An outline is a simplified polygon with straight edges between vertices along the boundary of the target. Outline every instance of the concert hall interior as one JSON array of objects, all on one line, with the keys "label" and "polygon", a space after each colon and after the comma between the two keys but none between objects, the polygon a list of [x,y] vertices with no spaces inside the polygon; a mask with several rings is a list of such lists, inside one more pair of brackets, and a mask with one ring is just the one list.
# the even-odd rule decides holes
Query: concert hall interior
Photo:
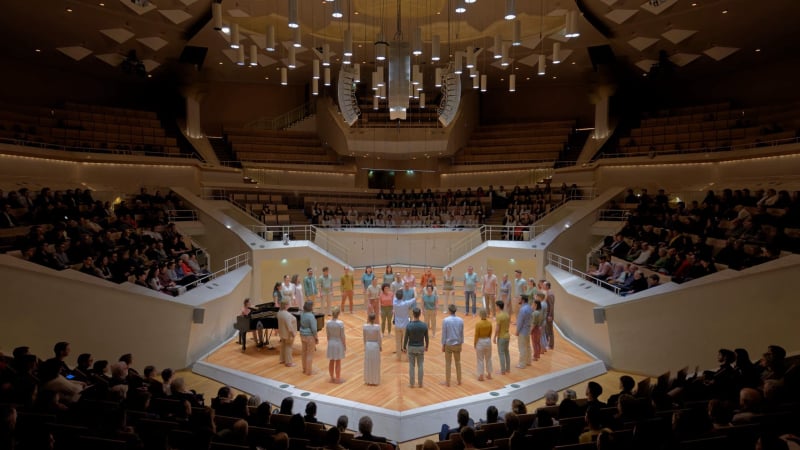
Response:
[{"label": "concert hall interior", "polygon": [[[800,100],[795,80],[800,64],[800,43],[793,32],[800,5],[788,0],[748,3],[737,0],[541,0],[522,2],[435,0],[68,0],[57,2],[7,2],[2,7],[0,118],[0,411],[17,411],[21,428],[54,436],[55,448],[118,448],[119,439],[86,421],[92,407],[124,412],[145,449],[164,449],[170,430],[188,432],[222,385],[276,407],[291,396],[296,414],[313,401],[318,419],[329,430],[343,414],[349,421],[341,446],[361,450],[359,418],[370,416],[375,432],[407,450],[433,439],[464,408],[477,423],[492,405],[504,414],[518,398],[532,421],[547,392],[575,390],[583,408],[589,382],[601,383],[607,398],[617,391],[621,374],[635,378],[639,403],[666,401],[647,420],[659,422],[664,448],[751,448],[759,436],[800,432],[800,334],[796,330],[800,308],[794,288],[800,262]],[[425,387],[409,386],[409,359],[390,333],[381,333],[378,359],[364,338],[369,310],[393,323],[398,318],[361,284],[369,267],[380,289],[412,291],[431,335],[424,357]],[[722,433],[681,433],[665,425],[682,410],[706,416],[709,400],[725,400],[737,414],[741,387],[765,397],[762,423],[729,423]],[[510,369],[504,374],[492,334],[490,378],[479,375],[478,347],[487,343],[479,308],[487,309],[492,333],[498,329],[493,298],[503,299],[510,316]],[[539,293],[546,304],[540,316],[545,353],[527,358],[516,334],[521,295],[535,302]],[[176,414],[184,399],[160,388],[151,407],[130,406],[157,384],[143,373],[170,368],[206,402]],[[442,329],[450,302],[463,322],[462,381],[448,384]],[[280,299],[288,301],[299,330],[314,320],[319,332],[315,345],[297,334],[290,349],[295,365],[286,366],[279,336]],[[721,364],[740,373],[745,362],[725,362],[726,348],[753,360],[758,382],[745,385],[743,374],[723,399],[713,379]],[[584,408],[577,416],[562,416],[558,439],[539,448],[577,445],[584,422]],[[347,343],[339,380],[328,373],[329,335],[341,326]],[[224,448],[235,419],[218,411],[212,448]],[[483,448],[514,449],[508,432],[491,440],[485,431],[478,436]],[[608,423],[622,449],[639,422]],[[312,437],[290,436],[292,449],[324,447],[322,433]],[[267,432],[269,448],[285,424],[251,424],[252,436]],[[0,434],[29,449],[40,444],[4,428]],[[378,360],[379,383],[366,383],[366,366]],[[431,278],[436,305],[425,308],[425,281]],[[108,371],[82,366],[78,356],[108,364]],[[28,389],[33,386],[47,398],[62,396],[44,405]],[[314,372],[304,373],[303,355],[309,348]],[[154,421],[171,422],[153,440]],[[330,306],[340,306],[339,324],[330,316]],[[323,289],[330,289],[329,305],[320,304]],[[470,294],[478,305],[474,312],[465,305]],[[523,442],[541,442],[529,429]],[[443,439],[438,448],[464,448]],[[309,297],[312,316],[300,314]],[[786,364],[770,363],[783,350]]]}]

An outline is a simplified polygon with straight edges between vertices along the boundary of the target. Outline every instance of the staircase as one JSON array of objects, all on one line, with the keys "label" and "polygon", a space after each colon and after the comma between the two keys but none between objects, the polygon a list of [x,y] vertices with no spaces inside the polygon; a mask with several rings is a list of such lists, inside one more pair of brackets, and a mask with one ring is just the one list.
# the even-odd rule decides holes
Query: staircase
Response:
[{"label": "staircase", "polygon": [[312,132],[316,133],[317,129],[316,120],[316,114],[311,114],[302,119],[295,122],[289,125],[285,130],[298,131],[303,131]]},{"label": "staircase", "polygon": [[579,157],[587,140],[591,134],[591,131],[577,131],[570,133],[568,140],[560,154],[555,168],[573,166]]},{"label": "staircase", "polygon": [[221,164],[229,167],[242,168],[241,163],[234,157],[230,144],[223,138],[213,138],[209,137],[208,140]]}]

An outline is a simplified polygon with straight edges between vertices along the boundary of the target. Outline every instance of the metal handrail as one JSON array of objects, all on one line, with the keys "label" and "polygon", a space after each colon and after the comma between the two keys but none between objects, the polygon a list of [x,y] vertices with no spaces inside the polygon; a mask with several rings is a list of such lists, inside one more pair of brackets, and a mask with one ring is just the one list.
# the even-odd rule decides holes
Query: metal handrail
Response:
[{"label": "metal handrail", "polygon": [[222,268],[212,273],[204,274],[198,274],[198,279],[190,283],[185,286],[187,290],[191,288],[196,287],[220,276],[224,275],[245,265],[249,264],[249,253],[243,253],[225,260]]},{"label": "metal handrail", "polygon": [[630,214],[630,210],[620,209],[600,209],[597,213],[597,220],[602,221],[622,221],[626,220]]},{"label": "metal handrail", "polygon": [[585,280],[607,289],[613,292],[617,295],[620,295],[620,287],[606,282],[577,269],[574,267],[574,263],[572,259],[562,256],[552,252],[548,252],[548,264],[552,265],[560,269],[577,276]]},{"label": "metal handrail", "polygon": [[307,102],[287,112],[275,117],[271,118],[262,117],[245,124],[244,128],[266,130],[282,130],[314,113],[316,102],[311,102]]},{"label": "metal handrail", "polygon": [[58,150],[85,153],[140,156],[169,157],[173,158],[190,159],[201,161],[198,154],[194,152],[190,154],[179,153],[175,154],[170,153],[129,149],[125,150],[119,149],[106,149],[91,147],[77,146],[73,146],[28,140],[16,138],[0,137],[0,143],[53,150]]},{"label": "metal handrail", "polygon": [[288,246],[290,241],[301,240],[310,241],[337,257],[345,261],[349,259],[349,251],[347,247],[329,236],[313,225],[254,225],[249,228],[261,238],[268,241],[282,240]]},{"label": "metal handrail", "polygon": [[[451,260],[466,253],[484,242],[491,240],[510,240],[529,241],[544,231],[545,227],[544,225],[533,224],[525,226],[487,225],[483,225],[477,228],[478,233],[469,233],[461,239],[450,245],[449,250]],[[516,232],[519,227],[523,227],[519,235],[519,239],[512,239],[517,236]],[[525,236],[525,232],[529,233],[527,237]]]},{"label": "metal handrail", "polygon": [[198,221],[198,215],[196,211],[192,209],[178,210],[171,209],[166,211],[167,217],[169,222],[190,221]]}]

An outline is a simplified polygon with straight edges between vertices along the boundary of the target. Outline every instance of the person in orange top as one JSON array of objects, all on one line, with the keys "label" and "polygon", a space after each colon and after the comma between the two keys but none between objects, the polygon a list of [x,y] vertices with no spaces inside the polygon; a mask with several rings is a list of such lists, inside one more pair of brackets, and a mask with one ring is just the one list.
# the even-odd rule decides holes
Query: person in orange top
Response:
[{"label": "person in orange top", "polygon": [[481,308],[478,312],[480,319],[475,325],[474,340],[474,344],[477,356],[477,372],[479,381],[484,381],[484,373],[486,373],[486,379],[492,379],[492,323],[487,318],[487,312],[485,308]]},{"label": "person in orange top", "polygon": [[432,271],[431,267],[427,266],[424,273],[421,278],[421,288],[424,289],[431,283],[436,288],[436,278]]},{"label": "person in orange top", "polygon": [[354,278],[350,272],[350,267],[345,265],[344,270],[344,275],[341,276],[340,281],[340,287],[342,295],[341,305],[340,309],[344,312],[345,302],[347,300],[349,300],[349,308],[351,315],[353,312],[353,306],[354,284]]}]

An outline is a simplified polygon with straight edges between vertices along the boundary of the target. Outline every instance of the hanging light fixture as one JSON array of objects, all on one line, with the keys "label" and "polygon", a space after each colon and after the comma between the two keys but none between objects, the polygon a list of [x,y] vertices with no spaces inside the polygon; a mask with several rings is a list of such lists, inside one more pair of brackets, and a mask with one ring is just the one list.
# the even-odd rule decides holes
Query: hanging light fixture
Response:
[{"label": "hanging light fixture", "polygon": [[343,17],[342,11],[341,9],[340,0],[334,0],[333,5],[332,17],[338,19]]},{"label": "hanging light fixture", "polygon": [[312,79],[316,80],[320,79],[320,61],[316,58],[312,60]]},{"label": "hanging light fixture", "polygon": [[293,29],[293,44],[292,42],[293,47],[300,48],[302,45],[301,41],[302,35],[301,30],[299,27]]},{"label": "hanging light fixture", "polygon": [[457,51],[455,55],[454,68],[454,74],[462,74],[463,70],[462,69],[462,65],[463,53],[459,51]]},{"label": "hanging light fixture", "polygon": [[419,70],[419,65],[415,63],[412,67],[411,74],[412,78],[412,82],[411,84],[415,86],[420,84],[421,77],[421,73]]},{"label": "hanging light fixture", "polygon": [[318,87],[319,80],[317,79],[312,79],[312,95],[317,96],[319,93],[319,85]]},{"label": "hanging light fixture", "polygon": [[436,69],[435,67],[435,79],[434,86],[438,88],[442,87],[442,69],[437,67]]},{"label": "hanging light fixture", "polygon": [[281,74],[281,85],[286,86],[288,83],[288,75],[287,68],[282,66],[280,70]]},{"label": "hanging light fixture", "polygon": [[331,84],[331,71],[330,67],[325,67],[324,72],[324,78],[323,82],[324,86],[330,86]]},{"label": "hanging light fixture", "polygon": [[440,61],[440,53],[441,43],[439,35],[433,35],[431,43],[431,61]]},{"label": "hanging light fixture", "polygon": [[298,15],[298,0],[288,0],[288,28],[299,28]]},{"label": "hanging light fixture", "polygon": [[237,48],[237,65],[242,66],[246,65],[245,64],[245,57],[244,48],[240,46],[238,47]]},{"label": "hanging light fixture", "polygon": [[515,92],[516,90],[516,76],[515,74],[511,74],[509,77],[509,92]]},{"label": "hanging light fixture", "polygon": [[465,0],[456,0],[455,13],[460,14],[462,14],[466,12]]},{"label": "hanging light fixture", "polygon": [[417,26],[414,31],[412,38],[412,55],[418,56],[422,54],[422,28]]},{"label": "hanging light fixture", "polygon": [[475,61],[476,57],[475,52],[475,48],[470,46],[466,48],[466,68],[471,69],[476,66],[475,65]]},{"label": "hanging light fixture", "polygon": [[502,39],[501,35],[497,34],[499,35],[495,35],[494,40],[493,53],[494,51],[494,59],[500,59],[502,56],[501,50],[502,46]]},{"label": "hanging light fixture", "polygon": [[376,110],[376,112],[379,108],[379,101],[380,99],[378,94],[376,93],[373,98],[373,110]]},{"label": "hanging light fixture", "polygon": [[212,13],[214,28],[217,31],[221,31],[223,27],[222,14],[222,3],[212,2]]},{"label": "hanging light fixture", "polygon": [[476,67],[472,67],[474,68],[469,69],[469,77],[475,79],[473,78],[477,78],[479,73],[478,69]]},{"label": "hanging light fixture", "polygon": [[488,78],[486,74],[481,74],[480,77],[480,91],[483,92],[487,92],[487,80]]},{"label": "hanging light fixture", "polygon": [[570,38],[576,38],[580,36],[580,33],[578,29],[578,11],[569,11],[566,16],[566,28],[565,37]]},{"label": "hanging light fixture", "polygon": [[287,65],[289,69],[295,69],[296,67],[296,48],[292,46],[288,48],[288,50]]},{"label": "hanging light fixture", "polygon": [[501,65],[502,67],[506,67],[510,64],[508,52],[509,52],[509,48],[508,44],[504,42],[501,47]]},{"label": "hanging light fixture", "polygon": [[361,72],[361,68],[359,63],[355,63],[353,68],[354,72],[353,79],[355,83],[360,83],[361,81],[361,76],[360,78]]},{"label": "hanging light fixture", "polygon": [[276,45],[275,33],[275,29],[274,25],[268,25],[266,33],[266,45],[265,50],[269,52],[275,51]]},{"label": "hanging light fixture", "polygon": [[234,49],[240,48],[240,38],[239,25],[235,23],[231,25],[231,34],[230,47]]},{"label": "hanging light fixture", "polygon": [[425,109],[426,107],[426,96],[425,92],[420,92],[419,97],[419,105],[421,109]]},{"label": "hanging light fixture", "polygon": [[344,40],[343,55],[346,57],[353,57],[353,38],[352,31],[348,28],[344,33]]},{"label": "hanging light fixture", "polygon": [[521,44],[521,21],[519,20],[515,20],[513,24],[513,33],[512,46],[520,46]]},{"label": "hanging light fixture", "polygon": [[561,46],[560,42],[555,42],[553,45],[553,49],[552,60],[553,64],[560,64],[561,62],[561,57],[560,52]]},{"label": "hanging light fixture", "polygon": [[506,11],[504,16],[505,20],[514,20],[516,17],[516,13],[515,0],[506,0]]},{"label": "hanging light fixture", "polygon": [[540,54],[538,58],[537,70],[537,74],[541,76],[545,75],[546,71],[546,58],[544,54]]},{"label": "hanging light fixture", "polygon": [[478,75],[477,70],[475,74],[476,76],[472,78],[472,85],[473,89],[479,89],[480,87],[480,77],[476,75]]},{"label": "hanging light fixture", "polygon": [[253,44],[251,44],[250,49],[250,65],[253,66],[257,66],[258,64],[258,49],[257,45]]},{"label": "hanging light fixture", "polygon": [[325,67],[330,66],[330,46],[328,43],[324,43],[322,47],[322,54],[323,58],[322,61],[322,65]]},{"label": "hanging light fixture", "polygon": [[384,70],[384,66],[378,66],[376,69],[376,74],[377,80],[376,85],[380,88],[385,86]]},{"label": "hanging light fixture", "polygon": [[388,46],[388,42],[386,42],[382,29],[376,36],[375,46],[376,58],[378,61],[382,61],[386,60],[386,55]]},{"label": "hanging light fixture", "polygon": [[372,72],[371,85],[371,87],[373,91],[377,91],[378,89],[378,76],[377,69],[376,71]]}]

